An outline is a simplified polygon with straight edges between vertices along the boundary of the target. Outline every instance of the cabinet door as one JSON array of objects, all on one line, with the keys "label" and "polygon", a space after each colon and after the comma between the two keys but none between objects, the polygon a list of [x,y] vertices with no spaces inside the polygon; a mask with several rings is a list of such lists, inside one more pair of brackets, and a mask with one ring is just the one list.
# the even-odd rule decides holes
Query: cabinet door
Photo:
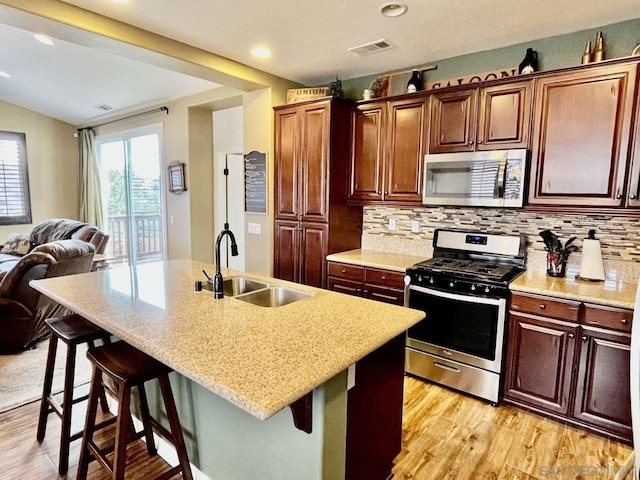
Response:
[{"label": "cabinet door", "polygon": [[300,238],[300,227],[298,222],[282,221],[275,221],[275,225],[274,239],[275,243],[274,250],[274,277],[293,282],[297,282],[299,278]]},{"label": "cabinet door", "polygon": [[632,115],[637,66],[633,64],[596,68],[538,78],[536,88],[529,203],[598,206],[622,206],[626,162]]},{"label": "cabinet door", "polygon": [[573,414],[575,418],[597,427],[601,428],[631,440],[631,416],[629,379],[630,375],[630,335],[606,330],[583,327],[581,333],[579,364],[576,386],[576,395]]},{"label": "cabinet door", "polygon": [[297,107],[275,111],[275,144],[274,148],[275,160],[275,212],[276,218],[284,220],[297,220],[298,206],[298,190],[299,124],[299,111]]},{"label": "cabinet door", "polygon": [[326,263],[325,258],[327,254],[328,240],[328,225],[324,224],[317,224],[301,223],[301,239],[299,256],[300,260],[300,277],[299,282],[313,287],[323,288],[326,283]]},{"label": "cabinet door", "polygon": [[[636,120],[633,136],[631,151],[631,169],[627,186],[627,205],[630,207],[636,208],[640,207],[640,121]],[[638,95],[638,103],[636,106],[636,119],[640,114],[640,95]]]},{"label": "cabinet door", "polygon": [[297,213],[301,215],[300,219],[304,221],[328,222],[328,202],[329,192],[328,179],[329,175],[330,113],[330,106],[329,101],[302,107],[300,113],[300,169],[298,179],[298,189],[300,193],[300,203]]},{"label": "cabinet door", "polygon": [[431,96],[431,119],[429,153],[438,153],[468,151],[474,151],[478,89],[471,89],[447,93],[436,93]]},{"label": "cabinet door", "polygon": [[371,201],[382,200],[382,189],[386,124],[386,102],[362,105],[353,110],[352,117],[350,183],[349,200]]},{"label": "cabinet door", "polygon": [[426,103],[426,98],[416,100],[389,102],[388,109],[389,118],[386,154],[385,159],[385,184],[384,201],[410,202],[421,203],[422,170],[424,150]]},{"label": "cabinet door", "polygon": [[574,325],[511,312],[508,348],[508,367],[504,396],[548,411],[566,415],[569,410],[570,391],[576,335],[578,327]]},{"label": "cabinet door", "polygon": [[532,82],[528,81],[483,88],[480,91],[480,104],[478,118],[477,142],[476,149],[483,150],[521,148],[528,148],[532,96]]}]

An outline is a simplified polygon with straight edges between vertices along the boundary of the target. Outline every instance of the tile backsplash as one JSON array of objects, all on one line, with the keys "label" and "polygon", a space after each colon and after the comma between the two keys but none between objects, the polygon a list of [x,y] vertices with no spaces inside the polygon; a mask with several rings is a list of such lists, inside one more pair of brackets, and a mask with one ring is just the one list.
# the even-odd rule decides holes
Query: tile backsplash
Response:
[{"label": "tile backsplash", "polygon": [[[464,207],[429,207],[401,208],[377,206],[364,208],[363,225],[363,248],[386,250],[418,255],[430,255],[433,233],[436,228],[445,228],[507,234],[523,234],[527,236],[527,252],[532,258],[544,253],[544,245],[538,232],[547,229],[551,230],[564,242],[575,235],[580,239],[586,238],[590,229],[596,229],[596,236],[601,242],[604,261],[640,262],[640,222],[638,218],[603,215],[578,215],[552,214],[511,209],[470,208]],[[412,232],[412,221],[419,221],[419,232]],[[395,230],[389,230],[389,219],[395,219]],[[582,243],[578,240],[575,244],[580,247]],[[575,258],[579,258],[579,252],[575,252]]]}]

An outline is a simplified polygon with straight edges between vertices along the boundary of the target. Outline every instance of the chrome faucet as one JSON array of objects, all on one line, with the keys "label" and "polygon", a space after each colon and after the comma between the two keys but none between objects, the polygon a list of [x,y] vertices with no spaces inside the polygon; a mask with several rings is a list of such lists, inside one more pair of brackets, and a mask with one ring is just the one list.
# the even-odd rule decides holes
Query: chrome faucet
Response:
[{"label": "chrome faucet", "polygon": [[217,238],[215,245],[215,263],[216,271],[213,282],[214,298],[217,299],[221,299],[224,297],[223,288],[223,277],[221,273],[220,248],[221,241],[225,235],[229,235],[231,240],[231,256],[238,256],[238,250],[236,240],[234,235],[227,227],[220,232]]}]

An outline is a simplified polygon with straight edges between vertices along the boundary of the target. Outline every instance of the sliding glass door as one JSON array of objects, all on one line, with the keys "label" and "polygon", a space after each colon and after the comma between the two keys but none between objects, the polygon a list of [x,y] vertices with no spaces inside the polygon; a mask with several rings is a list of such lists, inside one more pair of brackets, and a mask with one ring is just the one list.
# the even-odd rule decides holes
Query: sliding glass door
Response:
[{"label": "sliding glass door", "polygon": [[113,258],[113,262],[126,262],[133,264],[142,261],[164,259],[164,200],[162,194],[162,177],[161,124],[147,127],[96,137],[97,155],[100,172],[103,205],[105,220],[105,229],[110,236],[106,254]]}]

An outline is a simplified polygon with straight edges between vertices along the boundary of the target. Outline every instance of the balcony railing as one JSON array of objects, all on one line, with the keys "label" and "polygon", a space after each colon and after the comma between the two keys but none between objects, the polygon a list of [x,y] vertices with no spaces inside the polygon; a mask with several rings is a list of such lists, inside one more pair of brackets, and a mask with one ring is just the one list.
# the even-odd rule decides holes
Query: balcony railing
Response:
[{"label": "balcony railing", "polygon": [[[137,215],[134,217],[135,227],[135,239],[137,247],[137,259],[144,260],[162,257],[163,245],[162,219],[160,215]],[[106,254],[113,259],[113,262],[124,261],[128,259],[129,224],[129,218],[126,216],[109,216],[106,220],[107,230],[110,236]]]}]

